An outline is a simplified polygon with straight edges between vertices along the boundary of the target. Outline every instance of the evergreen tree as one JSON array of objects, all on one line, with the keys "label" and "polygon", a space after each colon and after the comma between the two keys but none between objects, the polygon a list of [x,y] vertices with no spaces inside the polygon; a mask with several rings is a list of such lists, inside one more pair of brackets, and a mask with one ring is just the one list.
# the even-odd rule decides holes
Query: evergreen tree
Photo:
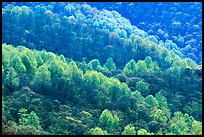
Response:
[{"label": "evergreen tree", "polygon": [[122,135],[136,135],[135,127],[131,124],[130,124],[125,127],[123,133],[122,131]]},{"label": "evergreen tree", "polygon": [[114,63],[112,58],[108,58],[105,64],[104,63],[104,67],[105,67],[110,71],[112,71],[116,70],[116,66],[115,63]]}]

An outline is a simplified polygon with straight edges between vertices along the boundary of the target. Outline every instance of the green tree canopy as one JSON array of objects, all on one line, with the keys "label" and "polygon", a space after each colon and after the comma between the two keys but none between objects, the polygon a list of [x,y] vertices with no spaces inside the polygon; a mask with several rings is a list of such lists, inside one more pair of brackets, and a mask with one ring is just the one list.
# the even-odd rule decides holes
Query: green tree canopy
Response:
[{"label": "green tree canopy", "polygon": [[28,125],[33,126],[37,129],[39,130],[42,129],[40,125],[39,119],[37,115],[36,115],[34,111],[30,112],[28,115],[27,110],[28,109],[22,108],[20,109],[18,114],[20,118],[19,119],[19,124],[22,125]]},{"label": "green tree canopy", "polygon": [[119,117],[118,119],[117,115],[112,115],[110,111],[107,109],[105,109],[100,116],[99,121],[102,128],[103,129],[107,130],[110,134],[114,134],[118,132],[117,131],[119,128]]},{"label": "green tree canopy", "polygon": [[129,61],[125,66],[123,70],[123,73],[127,75],[131,75],[131,76],[136,74],[136,64],[135,59],[134,61],[133,59]]},{"label": "green tree canopy", "polygon": [[105,64],[104,63],[104,67],[105,67],[110,71],[112,71],[116,70],[116,66],[115,63],[114,63],[112,58],[108,58]]},{"label": "green tree canopy", "polygon": [[136,83],[136,89],[141,92],[142,95],[145,96],[146,96],[150,94],[150,89],[149,88],[150,84],[141,80],[137,82]]},{"label": "green tree canopy", "polygon": [[136,135],[135,127],[131,124],[130,124],[125,127],[123,133],[122,131],[122,135]]},{"label": "green tree canopy", "polygon": [[7,71],[5,73],[5,78],[3,82],[4,86],[8,88],[12,91],[13,91],[19,86],[20,80],[16,71],[13,67],[9,67]]},{"label": "green tree canopy", "polygon": [[89,133],[92,135],[108,135],[107,131],[105,131],[98,127],[97,127],[90,129]]},{"label": "green tree canopy", "polygon": [[12,58],[11,56],[10,66],[14,68],[18,73],[25,73],[26,72],[26,68],[22,61],[20,57],[16,55],[15,54]]}]

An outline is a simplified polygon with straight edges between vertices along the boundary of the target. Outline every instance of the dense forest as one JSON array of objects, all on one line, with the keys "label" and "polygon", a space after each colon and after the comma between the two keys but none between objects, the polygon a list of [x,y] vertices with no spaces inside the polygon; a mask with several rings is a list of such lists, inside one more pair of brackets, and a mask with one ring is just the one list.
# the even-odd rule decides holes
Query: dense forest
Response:
[{"label": "dense forest", "polygon": [[[87,4],[82,5],[74,3],[65,4],[61,3],[63,12],[55,12],[59,3],[43,4],[30,3],[26,6],[22,5],[17,6],[15,2],[10,4],[5,4],[2,10],[2,120],[2,134],[17,135],[202,135],[202,65],[199,65],[191,59],[185,57],[171,40],[166,40],[163,44],[158,41],[155,36],[150,35],[134,26],[117,12],[105,10],[99,11]],[[113,18],[111,22],[108,18]]]}]

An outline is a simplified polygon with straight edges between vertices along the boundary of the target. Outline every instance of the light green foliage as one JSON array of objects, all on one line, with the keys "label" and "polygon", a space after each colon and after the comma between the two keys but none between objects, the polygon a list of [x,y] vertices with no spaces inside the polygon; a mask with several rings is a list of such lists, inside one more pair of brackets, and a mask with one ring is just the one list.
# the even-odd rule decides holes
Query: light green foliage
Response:
[{"label": "light green foliage", "polygon": [[65,63],[66,63],[66,57],[65,59],[64,55],[62,55],[58,56],[59,59]]},{"label": "light green foliage", "polygon": [[96,71],[86,71],[86,73],[84,75],[83,79],[90,84],[95,85],[99,84],[97,85],[99,85],[103,83],[105,81],[106,81],[107,78],[101,73],[100,73]]},{"label": "light green foliage", "polygon": [[94,59],[92,60],[87,64],[91,66],[91,69],[96,70],[100,70],[101,66],[99,60],[98,59]]},{"label": "light green foliage", "polygon": [[147,56],[144,61],[145,63],[146,61],[147,67],[147,71],[148,75],[150,73],[152,73],[156,71],[156,72],[161,71],[159,66],[158,63],[152,61],[152,58],[149,56]]},{"label": "light green foliage", "polygon": [[19,119],[19,124],[22,125],[28,125],[33,126],[37,129],[41,129],[41,128],[38,116],[33,111],[28,114],[27,111],[27,109],[23,108],[20,109],[18,114],[20,118]]},{"label": "light green foliage", "polygon": [[141,60],[139,60],[136,64],[136,73],[139,73],[137,74],[142,75],[146,73],[147,69],[147,65],[145,61]]},{"label": "light green foliage", "polygon": [[191,134],[191,129],[190,125],[191,126],[193,121],[194,121],[193,117],[189,116],[187,115],[189,114],[183,114],[180,112],[176,112],[175,111],[174,116],[171,120],[170,123],[171,123],[170,127],[170,131],[174,134],[179,135],[184,135]]},{"label": "light green foliage", "polygon": [[35,55],[36,56],[37,68],[43,64],[43,61],[41,56],[39,52],[36,52]]},{"label": "light green foliage", "polygon": [[160,109],[164,108],[168,108],[168,106],[167,102],[166,97],[165,98],[162,94],[162,92],[158,92],[155,94],[155,98],[156,98],[159,105],[159,108],[162,108]]},{"label": "light green foliage", "polygon": [[39,119],[35,112],[32,111],[32,113],[31,111],[27,118],[28,120],[27,121],[27,125],[31,125],[35,127],[37,129],[41,129],[41,128],[40,124]]},{"label": "light green foliage", "polygon": [[156,93],[155,97],[158,103],[159,107],[163,112],[164,114],[165,112],[165,116],[169,119],[170,119],[171,113],[169,108],[167,102],[166,98],[163,96],[161,92],[157,92],[159,93]]},{"label": "light green foliage", "polygon": [[135,127],[131,124],[130,124],[125,127],[123,133],[122,131],[122,135],[136,135]]},{"label": "light green foliage", "polygon": [[149,66],[147,71],[151,73],[154,72],[160,72],[161,70],[157,62],[152,62]]},{"label": "light green foliage", "polygon": [[114,63],[112,58],[108,58],[106,64],[105,62],[104,67],[108,69],[110,71],[112,71],[116,70],[116,66],[115,63]]},{"label": "light green foliage", "polygon": [[192,131],[194,135],[202,135],[202,123],[198,121],[194,120],[192,124]]},{"label": "light green foliage", "polygon": [[37,69],[36,76],[37,77],[39,81],[37,82],[46,82],[44,81],[49,82],[51,79],[51,74],[47,67],[44,65],[41,66]]},{"label": "light green foliage", "polygon": [[117,115],[112,115],[110,111],[107,109],[105,109],[100,116],[99,121],[102,128],[103,129],[107,130],[110,134],[114,134],[118,132],[117,131],[119,128],[119,117],[118,119]]},{"label": "light green foliage", "polygon": [[36,74],[34,78],[32,83],[31,83],[35,88],[36,91],[39,92],[37,91],[41,91],[45,92],[51,84],[51,74],[47,67],[48,66],[43,65],[41,66],[37,69]]},{"label": "light green foliage", "polygon": [[166,123],[168,119],[167,118],[165,115],[165,114],[162,110],[158,109],[155,111],[151,113],[153,113],[152,116],[154,119],[156,121],[160,123]]},{"label": "light green foliage", "polygon": [[[81,80],[83,76],[83,74],[82,70],[79,69],[74,61],[71,61],[69,64],[70,69],[67,69],[68,72],[71,72],[72,76],[71,76],[74,81],[76,81],[76,82]],[[64,66],[66,66],[65,63]],[[66,71],[65,73],[67,73]]]},{"label": "light green foliage", "polygon": [[12,57],[10,62],[10,66],[14,68],[18,73],[25,73],[26,72],[26,68],[24,64],[22,62],[21,58],[18,56],[16,55]]},{"label": "light green foliage", "polygon": [[123,70],[123,73],[127,75],[135,75],[136,73],[136,62],[132,59],[131,61],[130,59],[130,63],[129,61],[125,66]]},{"label": "light green foliage", "polygon": [[20,109],[18,114],[20,118],[19,119],[19,124],[22,125],[26,125],[28,121],[27,117],[28,117],[29,114],[27,114],[27,109],[23,108]]},{"label": "light green foliage", "polygon": [[141,129],[137,131],[137,135],[151,135],[151,133],[150,133],[145,129]]},{"label": "light green foliage", "polygon": [[10,60],[11,56],[11,52],[9,52],[13,47],[10,45],[6,45],[5,43],[3,44],[2,45],[2,65],[5,67],[9,65]]},{"label": "light green foliage", "polygon": [[61,61],[57,60],[59,61],[52,61],[49,67],[48,68],[48,69],[51,73],[51,77],[57,76],[58,75],[62,75],[64,73],[64,69],[62,65]]},{"label": "light green foliage", "polygon": [[187,62],[184,60],[176,60],[172,65],[172,67],[176,67],[185,68],[188,66]]},{"label": "light green foliage", "polygon": [[4,72],[4,66],[2,64],[2,75]]},{"label": "light green foliage", "polygon": [[150,93],[150,89],[149,88],[150,84],[146,82],[144,82],[141,80],[137,82],[136,83],[136,89],[141,92],[142,95],[145,96],[149,95]]},{"label": "light green foliage", "polygon": [[121,95],[127,94],[131,91],[130,90],[127,85],[128,84],[122,83],[118,80],[119,79],[113,78],[112,77],[107,79],[106,80],[103,85],[105,87],[109,90],[110,96],[111,94],[112,99],[116,99],[117,98]]},{"label": "light green foliage", "polygon": [[98,127],[94,128],[93,128],[88,132],[92,135],[108,135],[107,131],[105,131]]},{"label": "light green foliage", "polygon": [[46,52],[45,50],[41,50],[43,51],[40,51],[41,57],[44,63],[47,65],[51,64],[52,61],[57,60],[56,54],[55,54],[51,52]]},{"label": "light green foliage", "polygon": [[24,53],[21,57],[22,61],[26,68],[26,71],[30,74],[35,74],[37,67],[37,63],[33,58],[31,62],[30,58],[25,54]]},{"label": "light green foliage", "polygon": [[133,91],[135,92],[131,92],[131,96],[138,98],[138,100],[143,101],[144,101],[144,97],[142,96],[141,92],[140,92],[137,90]]},{"label": "light green foliage", "polygon": [[13,67],[8,68],[8,71],[4,72],[6,73],[5,81],[4,79],[3,85],[4,83],[5,85],[6,86],[13,90],[17,88],[20,82],[20,80],[17,73]]},{"label": "light green foliage", "polygon": [[159,106],[157,100],[151,95],[149,95],[145,97],[145,106],[151,111],[158,108]]}]

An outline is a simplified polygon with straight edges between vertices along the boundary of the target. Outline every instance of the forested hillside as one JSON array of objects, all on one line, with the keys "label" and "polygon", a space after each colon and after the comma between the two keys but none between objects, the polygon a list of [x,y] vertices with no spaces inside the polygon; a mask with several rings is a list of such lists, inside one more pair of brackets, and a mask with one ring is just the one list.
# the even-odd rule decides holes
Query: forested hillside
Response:
[{"label": "forested hillside", "polygon": [[[202,65],[198,65],[202,63],[202,50],[200,35],[200,22],[190,18],[188,21],[197,24],[193,30],[188,29],[185,36],[178,30],[183,29],[188,26],[183,19],[179,20],[181,24],[185,24],[184,27],[174,20],[184,15],[187,18],[193,16],[188,12],[189,16],[185,15],[186,10],[181,10],[180,14],[175,14],[182,4],[169,4],[175,8],[169,8],[164,14],[175,15],[175,18],[168,18],[174,21],[173,30],[169,30],[167,27],[159,29],[163,19],[166,26],[169,22],[167,16],[162,16],[152,24],[150,19],[158,15],[163,8],[157,10],[155,16],[147,15],[141,17],[141,21],[149,20],[143,30],[139,29],[143,24],[133,25],[123,14],[143,8],[147,8],[152,5],[130,4],[126,3],[126,8],[121,14],[116,11],[107,9],[121,9],[120,4],[104,5],[104,9],[100,7],[96,8],[97,4],[93,3],[87,4],[83,2],[4,2],[2,9],[2,134],[11,135],[202,135]],[[135,16],[139,17],[139,12],[130,15],[131,21],[135,19]],[[200,8],[198,8],[196,17],[200,17]],[[199,3],[190,3],[194,5],[199,5]],[[163,7],[161,3],[157,7]],[[192,31],[194,35],[189,35]],[[196,7],[191,7],[192,10]]]},{"label": "forested hillside", "polygon": [[[101,64],[97,59],[92,60],[89,62],[76,62],[61,55],[60,56],[50,52],[43,51],[31,50],[23,46],[14,47],[6,44],[2,44],[3,52],[2,60],[3,100],[3,119],[2,128],[3,134],[136,134],[140,135],[145,134],[202,134],[201,112],[201,79],[193,68],[192,69],[186,61],[181,61],[182,65],[178,65],[180,62],[175,63],[172,67],[163,72],[159,67],[157,63],[153,61],[150,56],[136,62],[132,60],[126,64],[122,70],[118,69],[111,57],[108,59],[105,64]],[[179,86],[174,83],[180,82]]]}]

